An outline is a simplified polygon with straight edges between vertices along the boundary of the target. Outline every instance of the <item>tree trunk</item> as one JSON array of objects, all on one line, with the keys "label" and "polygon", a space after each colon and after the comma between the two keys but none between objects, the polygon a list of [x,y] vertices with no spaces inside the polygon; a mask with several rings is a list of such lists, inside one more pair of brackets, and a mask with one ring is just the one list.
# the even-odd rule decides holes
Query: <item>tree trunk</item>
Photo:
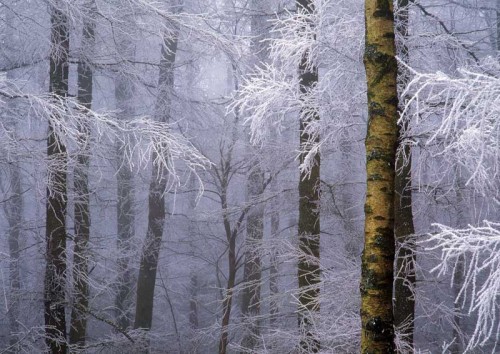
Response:
[{"label": "tree trunk", "polygon": [[[277,297],[279,296],[278,279],[279,274],[277,254],[273,246],[270,257],[270,276],[269,280],[270,302],[269,308],[270,316],[270,325],[271,329],[275,328],[277,323],[277,318],[279,311],[278,301]],[[279,235],[280,220],[279,205],[280,205],[279,200],[278,183],[276,177],[272,182],[271,188],[273,193],[277,193],[272,203],[271,218],[270,222],[271,224],[271,236],[272,240],[276,240]]]},{"label": "tree trunk", "polygon": [[237,226],[233,231],[231,229],[228,212],[227,195],[227,176],[229,171],[225,169],[222,173],[223,173],[221,184],[221,204],[223,211],[223,220],[225,232],[228,243],[228,274],[226,292],[222,306],[223,313],[221,325],[221,335],[219,343],[219,354],[226,354],[227,350],[229,333],[228,329],[232,306],[232,301],[237,269],[236,250],[236,238],[238,230]]},{"label": "tree trunk", "polygon": [[247,198],[250,203],[255,203],[251,206],[247,216],[244,273],[243,277],[244,285],[241,298],[241,311],[246,323],[246,332],[240,346],[251,351],[257,343],[257,339],[259,335],[259,324],[258,317],[260,313],[261,289],[262,268],[260,255],[263,236],[263,228],[264,206],[262,202],[256,199],[262,196],[264,183],[262,170],[257,166],[251,173],[247,182]]},{"label": "tree trunk", "polygon": [[[46,343],[52,353],[67,353],[65,307],[66,254],[66,231],[65,227],[67,203],[67,174],[66,170],[67,158],[66,149],[49,122],[49,129],[47,143],[47,156],[49,160],[49,179],[51,185],[47,187],[46,216],[46,239],[47,243],[46,254],[45,290],[44,292]],[[50,65],[50,91],[54,96],[67,97],[68,89],[68,69],[69,35],[68,20],[66,14],[58,8],[51,7],[51,42]]]},{"label": "tree trunk", "polygon": [[[8,242],[10,262],[9,263],[9,278],[10,284],[8,308],[7,314],[9,321],[9,329],[10,333],[8,353],[17,353],[19,350],[15,347],[19,339],[17,335],[19,331],[19,325],[20,305],[19,307],[21,285],[20,278],[20,269],[19,265],[20,257],[20,232],[22,224],[22,220],[23,206],[21,193],[21,169],[18,161],[11,161],[10,187],[11,193],[4,206],[4,208],[8,224]],[[15,125],[13,124],[13,131],[15,131]]]},{"label": "tree trunk", "polygon": [[[465,258],[462,254],[458,259],[454,270],[452,292],[453,290],[454,310],[453,327],[452,334],[454,341],[450,348],[450,354],[459,354],[463,353],[463,349],[465,344],[463,340],[464,336],[463,326],[461,320],[463,309],[461,305],[461,301],[458,301],[458,297],[464,282],[464,268]],[[466,201],[463,194],[466,188],[464,179],[461,174],[461,168],[457,166],[454,170],[455,175],[455,179],[456,203],[458,211],[456,227],[463,230],[467,225],[469,221],[469,216],[466,207]]]},{"label": "tree trunk", "polygon": [[[250,172],[247,182],[247,201],[252,204],[247,215],[247,221],[245,245],[245,259],[243,280],[244,284],[241,299],[241,312],[246,324],[246,330],[240,345],[249,352],[255,348],[260,331],[260,324],[258,320],[260,313],[262,275],[260,249],[262,242],[264,230],[264,203],[260,200],[264,191],[264,174],[259,164],[259,157],[263,152],[253,146],[249,148],[250,159],[255,161],[255,167]],[[251,19],[250,24],[252,37],[250,49],[255,61],[252,65],[256,66],[267,59],[268,45],[262,41],[269,35],[266,29],[267,22],[266,11],[269,1],[261,0],[250,0]]]},{"label": "tree trunk", "polygon": [[[301,171],[299,182],[299,219],[298,224],[299,246],[298,278],[299,294],[298,322],[301,339],[300,345],[303,351],[316,353],[320,348],[319,336],[313,332],[314,314],[319,314],[320,271],[319,263],[320,253],[320,155],[318,151],[313,157],[313,161],[310,172]],[[306,156],[310,153],[313,145],[319,143],[319,135],[312,136],[306,132],[310,124],[314,124],[319,119],[319,115],[315,107],[308,107],[301,113],[300,126],[300,163],[303,164]],[[318,71],[316,67],[307,67],[310,53],[305,52],[299,67],[300,79],[300,92],[304,95],[310,91],[318,82]],[[312,0],[297,0],[297,10],[307,16],[315,10]],[[315,113],[303,113],[310,110]]]},{"label": "tree trunk", "polygon": [[[399,251],[397,256],[395,269],[396,273],[394,285],[394,325],[398,328],[406,343],[413,348],[413,340],[415,309],[415,300],[413,294],[416,284],[415,266],[416,258],[415,252],[412,246],[412,236],[415,232],[413,220],[412,206],[411,151],[409,145],[404,145],[404,151],[397,158],[395,181],[394,216],[394,223],[395,236]],[[399,45],[399,55],[404,64],[409,64],[409,52],[406,44],[409,22],[408,0],[398,0],[397,30],[401,33],[403,40]],[[399,67],[398,79],[402,90],[410,80],[410,73],[404,66]],[[402,144],[401,130],[406,128],[408,122],[405,121],[405,125],[398,130],[398,144]],[[400,100],[400,111],[404,110],[405,99],[403,96]],[[407,156],[409,160],[405,166],[403,156]]]},{"label": "tree trunk", "polygon": [[[82,122],[79,127],[81,134],[80,144],[83,151],[77,158],[77,164],[75,168],[74,185],[75,194],[74,209],[74,246],[73,277],[74,299],[71,316],[71,321],[69,337],[70,344],[82,347],[85,345],[89,297],[88,270],[88,261],[89,253],[88,246],[91,222],[90,215],[88,178],[90,149],[89,144],[90,132],[87,122]],[[85,109],[91,109],[92,99],[93,71],[84,54],[93,51],[95,39],[95,23],[93,17],[96,10],[94,0],[90,0],[87,4],[90,11],[83,24],[82,43],[81,47],[82,53],[77,69],[78,101]]]},{"label": "tree trunk", "polygon": [[362,257],[362,268],[360,288],[361,300],[361,353],[394,353],[394,326],[392,304],[395,241],[394,236],[394,199],[398,109],[397,86],[397,67],[394,28],[393,3],[389,0],[365,0],[365,11],[366,37],[364,60],[366,72],[368,105],[368,127],[366,141],[367,190],[365,208],[365,242]]},{"label": "tree trunk", "polygon": [[[167,187],[167,178],[165,169],[157,163],[153,163],[152,173],[149,194],[149,202],[148,229],[143,249],[141,258],[137,289],[136,317],[135,318],[134,328],[150,329],[152,324],[152,320],[154,297],[154,291],[156,280],[156,275],[166,213],[165,208],[165,194]],[[171,98],[174,82],[174,67],[178,40],[177,35],[170,39],[166,34],[164,36],[162,50],[162,58],[160,62],[160,71],[158,85],[158,94],[156,108],[156,115],[158,121],[165,122],[169,121],[171,102]],[[154,154],[153,161],[159,158]]]},{"label": "tree trunk", "polygon": [[[10,180],[7,185],[7,190],[2,184],[2,190],[5,200],[3,207],[8,226],[9,267],[9,281],[10,287],[8,296],[7,315],[9,322],[9,347],[6,352],[10,354],[18,353],[20,350],[18,346],[19,340],[18,334],[20,328],[19,324],[21,287],[20,270],[20,253],[21,249],[20,240],[23,217],[22,178],[20,159],[15,155],[8,158],[10,176]],[[6,130],[12,132],[12,141],[18,140],[18,125],[14,119],[5,119],[4,123]],[[12,29],[12,13],[7,12],[4,21],[6,22],[7,28]],[[14,79],[13,71],[7,71],[7,79]],[[8,101],[9,109],[15,108],[15,102]],[[6,156],[12,156],[9,152]],[[12,34],[10,32],[7,36]]]},{"label": "tree trunk", "polygon": [[[134,280],[131,266],[132,258],[132,245],[131,243],[135,233],[135,214],[133,205],[134,199],[134,182],[131,169],[124,157],[124,151],[127,147],[122,144],[124,143],[118,140],[116,148],[117,164],[118,168],[117,177],[117,248],[118,252],[117,265],[116,295],[115,300],[115,316],[117,325],[123,330],[127,329],[130,325],[132,315],[132,300]],[[130,119],[134,114],[134,107],[135,89],[129,78],[123,73],[119,73],[115,81],[115,94],[116,106],[121,112],[123,119]],[[125,61],[130,61],[135,59],[135,46],[132,40],[124,34],[120,34],[124,37],[117,38],[117,49]]]}]

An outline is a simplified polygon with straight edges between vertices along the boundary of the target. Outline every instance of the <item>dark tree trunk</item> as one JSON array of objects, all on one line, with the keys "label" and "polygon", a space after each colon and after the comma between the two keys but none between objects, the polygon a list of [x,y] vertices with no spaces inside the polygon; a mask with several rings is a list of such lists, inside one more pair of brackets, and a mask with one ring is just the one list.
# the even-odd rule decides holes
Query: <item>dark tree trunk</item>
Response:
[{"label": "dark tree trunk", "polygon": [[[303,351],[310,352],[318,352],[320,348],[320,341],[318,335],[313,330],[314,313],[319,313],[320,271],[319,261],[320,255],[320,155],[317,151],[313,157],[313,161],[310,172],[301,172],[299,182],[299,219],[298,224],[299,246],[298,278],[299,294],[298,322],[301,335],[301,341],[300,345]],[[307,107],[306,111],[301,112],[300,129],[300,164],[304,163],[306,157],[311,151],[313,145],[319,143],[319,135],[312,136],[307,133],[308,126],[320,119],[316,107]],[[300,77],[300,90],[303,95],[307,94],[318,82],[318,71],[316,67],[307,67],[310,53],[305,52],[299,67]],[[297,0],[298,11],[306,15],[310,14],[315,10],[312,0]],[[303,114],[308,110],[315,112]]]},{"label": "dark tree trunk", "polygon": [[221,183],[221,204],[223,211],[223,220],[224,228],[228,244],[228,275],[225,296],[223,300],[222,309],[223,313],[221,325],[221,335],[219,343],[219,354],[226,354],[227,350],[229,331],[228,327],[230,322],[230,318],[232,306],[233,294],[235,283],[237,267],[236,250],[236,239],[239,227],[237,226],[233,231],[231,228],[228,212],[227,195],[227,181],[228,171],[222,171],[223,175]]},{"label": "dark tree trunk", "polygon": [[[88,261],[89,253],[88,246],[91,222],[90,215],[88,174],[89,170],[89,159],[90,153],[89,142],[90,134],[88,122],[81,122],[79,128],[81,133],[80,146],[82,153],[77,156],[77,166],[75,167],[74,184],[75,199],[74,204],[74,233],[73,289],[74,297],[71,318],[69,340],[71,345],[85,346],[86,332],[89,299],[88,268]],[[91,109],[92,99],[93,71],[85,55],[93,52],[95,39],[95,24],[93,16],[96,10],[94,0],[90,0],[87,4],[89,12],[84,20],[82,36],[81,54],[77,69],[78,101],[86,110]]]},{"label": "dark tree trunk", "polygon": [[[49,122],[49,130],[47,142],[47,154],[49,161],[49,180],[51,184],[47,189],[46,214],[46,264],[44,297],[45,309],[46,343],[52,353],[67,353],[65,306],[66,254],[66,231],[65,227],[67,203],[67,174],[66,170],[67,158],[66,149]],[[50,65],[50,92],[56,97],[67,97],[68,89],[68,68],[69,35],[68,20],[66,14],[58,8],[51,7],[51,42]]]},{"label": "dark tree trunk", "polygon": [[[465,258],[462,254],[457,260],[456,266],[454,270],[453,279],[454,280],[452,289],[454,313],[452,334],[454,341],[450,348],[450,354],[461,354],[466,344],[464,341],[464,327],[461,321],[463,310],[461,302],[457,300],[464,282],[465,272],[464,268]],[[467,212],[466,199],[463,197],[466,190],[465,180],[464,182],[460,166],[454,169],[455,177],[455,181],[456,202],[458,213],[456,223],[456,227],[463,230],[467,225],[469,221],[469,216]]]},{"label": "dark tree trunk", "polygon": [[260,254],[263,235],[263,227],[264,205],[257,198],[261,197],[263,192],[263,174],[260,168],[255,168],[250,175],[247,184],[247,190],[248,200],[252,205],[247,215],[247,221],[245,247],[245,254],[244,273],[243,277],[244,285],[241,298],[241,312],[246,321],[246,332],[241,344],[243,348],[250,350],[254,348],[259,334],[259,322],[257,319],[260,313],[262,267]]},{"label": "dark tree trunk", "polygon": [[[157,163],[153,163],[152,174],[149,192],[149,202],[148,229],[144,244],[141,258],[137,289],[136,317],[135,318],[134,328],[150,329],[152,324],[152,319],[157,268],[166,214],[165,205],[165,195],[167,187],[167,178],[165,168]],[[157,120],[168,123],[170,114],[172,92],[174,84],[174,69],[178,39],[176,34],[173,38],[169,38],[165,33],[162,49],[162,58],[160,62],[160,71],[158,85],[158,94],[156,108],[156,114]],[[162,157],[154,155],[152,161],[162,160]]]},{"label": "dark tree trunk", "polygon": [[[413,348],[413,340],[415,309],[415,299],[413,294],[416,284],[415,266],[416,258],[415,251],[413,247],[412,237],[415,232],[413,220],[412,203],[411,148],[407,144],[397,158],[395,181],[394,216],[394,229],[398,252],[395,267],[396,275],[394,285],[394,325],[398,328],[406,343]],[[409,53],[406,42],[408,38],[409,22],[408,0],[398,0],[398,14],[396,18],[397,28],[403,40],[398,46],[399,57],[405,64],[409,64]],[[402,91],[410,80],[410,73],[405,67],[401,66],[398,71],[398,81]],[[406,129],[408,122],[405,121],[404,126],[400,127],[398,134],[398,144],[402,143],[402,132]],[[404,110],[405,98],[400,97],[400,111]],[[404,165],[404,155],[410,160]]]},{"label": "dark tree trunk", "polygon": [[398,109],[396,49],[395,45],[393,4],[392,0],[365,0],[365,11],[366,39],[364,57],[367,85],[368,111],[368,126],[365,144],[366,152],[367,187],[365,207],[365,240],[362,258],[362,266],[360,287],[361,297],[361,354],[385,354],[394,352],[394,327],[392,299],[393,292],[395,243],[394,232],[394,199]]},{"label": "dark tree trunk", "polygon": [[[269,280],[270,302],[269,308],[270,316],[270,325],[271,329],[275,329],[279,310],[278,301],[279,291],[278,282],[279,270],[278,265],[277,252],[273,249],[270,256],[270,276]],[[272,192],[277,194],[272,203],[271,216],[271,237],[274,241],[278,238],[279,234],[280,221],[278,185],[276,178],[272,183]]]}]

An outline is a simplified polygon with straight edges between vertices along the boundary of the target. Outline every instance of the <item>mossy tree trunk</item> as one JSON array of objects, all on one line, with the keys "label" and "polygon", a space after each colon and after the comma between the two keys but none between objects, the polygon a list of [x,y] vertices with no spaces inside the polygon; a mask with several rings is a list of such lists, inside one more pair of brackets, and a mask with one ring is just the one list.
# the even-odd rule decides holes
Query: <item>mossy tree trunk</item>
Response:
[{"label": "mossy tree trunk", "polygon": [[[86,331],[89,302],[88,265],[89,252],[88,247],[91,221],[90,216],[89,185],[88,179],[90,150],[89,145],[90,131],[87,123],[81,123],[79,127],[81,134],[80,144],[83,148],[83,153],[77,156],[77,166],[75,167],[74,186],[75,199],[74,204],[74,239],[73,284],[74,299],[72,311],[69,337],[70,343],[83,347],[86,340]],[[93,16],[96,10],[94,0],[90,0],[87,4],[89,11],[83,25],[82,42],[82,54],[77,68],[78,102],[87,110],[91,109],[92,101],[93,69],[85,56],[93,52],[95,39],[95,24]]]},{"label": "mossy tree trunk", "polygon": [[[319,312],[320,272],[319,262],[320,252],[320,214],[319,210],[320,194],[320,155],[318,151],[313,157],[310,171],[301,171],[299,182],[299,219],[298,224],[299,246],[298,278],[299,294],[298,325],[301,336],[301,350],[308,352],[318,352],[320,348],[319,336],[313,331],[314,314]],[[320,118],[316,107],[307,107],[301,112],[300,127],[300,164],[304,163],[306,157],[311,151],[314,145],[319,143],[319,135],[312,135],[308,133],[308,127]],[[306,95],[318,82],[318,71],[316,67],[308,65],[310,53],[305,51],[299,66],[300,80],[300,90],[302,95]],[[312,0],[297,0],[297,10],[306,16],[312,14],[314,10],[314,4]]]},{"label": "mossy tree trunk", "polygon": [[394,28],[394,19],[393,4],[391,0],[365,0],[365,11],[366,38],[364,60],[366,72],[368,105],[368,130],[365,144],[366,148],[367,190],[365,206],[365,242],[362,257],[362,270],[360,287],[361,297],[361,319],[362,323],[361,354],[394,353],[394,328],[392,298],[394,267],[395,240],[394,235],[394,194],[398,107],[397,86],[397,67]]},{"label": "mossy tree trunk", "polygon": [[[50,163],[48,172],[51,185],[47,187],[46,214],[46,269],[44,283],[44,294],[46,343],[51,353],[67,353],[65,299],[66,265],[66,243],[67,175],[66,169],[67,161],[67,155],[66,148],[50,123],[47,142],[47,156]],[[55,98],[66,98],[68,93],[68,82],[69,64],[68,60],[69,46],[69,28],[67,15],[57,6],[62,5],[57,2],[51,8],[51,51],[50,56],[49,91]]]}]

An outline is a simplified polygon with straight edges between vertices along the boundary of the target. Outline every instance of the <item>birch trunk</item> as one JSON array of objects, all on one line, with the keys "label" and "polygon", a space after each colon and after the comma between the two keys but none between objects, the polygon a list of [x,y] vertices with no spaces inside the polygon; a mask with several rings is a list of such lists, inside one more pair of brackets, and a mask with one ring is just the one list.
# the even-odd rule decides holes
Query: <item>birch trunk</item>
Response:
[{"label": "birch trunk", "polygon": [[398,108],[397,83],[397,67],[394,28],[393,2],[389,0],[365,0],[365,11],[366,38],[364,60],[366,72],[368,104],[368,127],[365,145],[366,149],[367,188],[365,207],[365,240],[362,258],[362,270],[360,287],[361,297],[361,354],[394,353],[394,327],[392,299],[395,243],[394,232],[394,198]]}]

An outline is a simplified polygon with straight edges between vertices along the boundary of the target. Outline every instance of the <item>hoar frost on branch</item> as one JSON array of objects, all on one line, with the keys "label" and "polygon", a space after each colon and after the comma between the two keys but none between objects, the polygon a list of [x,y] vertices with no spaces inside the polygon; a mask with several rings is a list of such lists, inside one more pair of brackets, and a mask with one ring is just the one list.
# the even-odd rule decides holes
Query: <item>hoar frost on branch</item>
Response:
[{"label": "hoar frost on branch", "polygon": [[[500,78],[475,68],[469,69],[463,68],[458,70],[458,77],[452,77],[440,72],[429,74],[420,73],[412,70],[412,79],[403,95],[411,96],[402,117],[410,121],[409,128],[405,133],[407,144],[418,145],[418,140],[423,139],[423,146],[422,153],[428,153],[432,157],[443,157],[442,161],[455,165],[459,165],[471,175],[465,184],[473,186],[479,193],[486,194],[496,193],[497,199],[500,185],[500,119]],[[489,60],[486,64],[490,66],[500,75],[500,65]],[[440,149],[431,149],[431,145],[437,145]]]},{"label": "hoar frost on branch", "polygon": [[[455,301],[468,309],[469,315],[475,313],[478,317],[474,331],[465,350],[473,352],[475,348],[482,346],[493,339],[494,344],[499,342],[500,335],[500,224],[486,221],[482,227],[469,226],[463,229],[455,229],[439,224],[434,225],[440,230],[421,243],[430,244],[426,249],[428,251],[441,250],[441,261],[432,271],[437,272],[439,277],[448,274],[454,274],[455,269],[461,260],[465,260],[464,267],[464,278],[458,295]],[[491,352],[494,353],[496,349],[496,344]],[[452,278],[452,283],[456,280]]]},{"label": "hoar frost on branch", "polygon": [[[464,171],[467,176],[466,185],[470,186],[485,197],[492,197],[498,204],[498,196],[500,176],[500,101],[500,66],[495,59],[487,58],[478,66],[458,69],[455,77],[440,72],[427,74],[411,70],[412,79],[408,85],[404,94],[409,97],[401,120],[408,120],[404,143],[420,148],[417,168],[421,168],[427,158],[437,159],[446,166],[441,166],[442,175],[437,179],[445,179],[450,172],[457,179],[456,171]],[[440,261],[432,271],[441,276],[452,273],[452,285],[459,288],[454,302],[467,309],[469,315],[475,314],[477,318],[475,329],[467,344],[466,351],[471,352],[492,341],[496,343],[500,337],[499,299],[500,289],[500,226],[498,222],[484,221],[482,226],[472,226],[457,229],[440,224],[435,225],[439,230],[420,243],[427,245],[425,252],[439,251],[441,256]],[[454,277],[458,269],[464,269],[463,279],[459,281]]]},{"label": "hoar frost on branch", "polygon": [[[365,100],[360,96],[351,94],[359,89],[351,87],[354,83],[353,77],[361,72],[362,67],[358,66],[362,48],[362,15],[359,1],[340,1],[322,0],[314,2],[314,11],[306,14],[301,12],[286,12],[284,17],[279,17],[271,21],[273,26],[271,33],[273,38],[269,39],[270,55],[270,64],[264,63],[245,79],[230,109],[234,111],[238,109],[241,114],[246,117],[245,123],[250,126],[253,144],[260,144],[272,137],[274,131],[280,132],[297,120],[298,115],[304,121],[311,120],[303,133],[311,138],[304,161],[300,167],[301,171],[309,171],[314,157],[322,145],[342,128],[349,125],[346,117],[361,116],[361,112],[354,110],[355,103],[345,104],[354,100]],[[317,67],[320,73],[319,83],[301,92],[299,65],[303,63],[306,69]],[[315,116],[318,112],[327,119],[316,120],[307,118]],[[318,136],[322,137],[316,142]]]},{"label": "hoar frost on branch", "polygon": [[[183,135],[173,132],[174,123],[167,124],[145,117],[141,117],[130,120],[122,120],[116,117],[113,112],[101,113],[86,109],[74,99],[47,94],[26,94],[15,88],[13,84],[3,80],[0,87],[0,95],[9,100],[18,100],[16,115],[17,119],[24,120],[28,117],[34,119],[45,121],[50,124],[59,138],[56,142],[63,144],[67,149],[70,159],[68,164],[77,164],[76,156],[88,153],[85,146],[92,144],[92,156],[99,156],[109,159],[109,149],[102,147],[117,140],[122,140],[124,162],[132,168],[138,170],[147,168],[152,158],[156,156],[154,163],[162,167],[159,169],[168,172],[167,191],[179,187],[185,179],[180,177],[179,162],[187,169],[187,173],[192,173],[197,177],[197,171],[210,167],[210,162]],[[56,156],[51,156],[47,164],[49,178],[57,171],[64,171],[67,167],[66,162]],[[90,141],[85,139],[81,126],[91,132]],[[53,192],[58,192],[57,184],[50,180],[48,184]],[[201,192],[203,186],[198,176]],[[2,134],[10,133],[3,128]]]}]

